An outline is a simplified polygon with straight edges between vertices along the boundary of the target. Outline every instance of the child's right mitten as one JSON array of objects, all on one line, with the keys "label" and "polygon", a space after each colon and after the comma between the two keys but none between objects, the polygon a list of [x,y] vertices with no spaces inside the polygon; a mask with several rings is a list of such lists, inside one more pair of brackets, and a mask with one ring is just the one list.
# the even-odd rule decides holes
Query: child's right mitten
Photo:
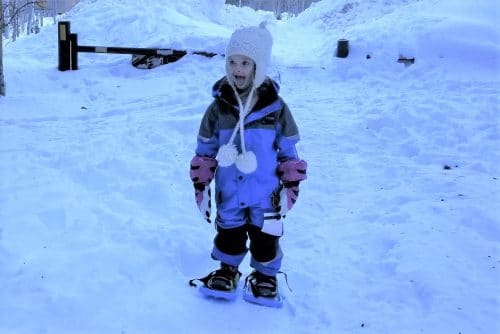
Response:
[{"label": "child's right mitten", "polygon": [[208,157],[195,156],[191,161],[190,168],[190,176],[194,186],[196,203],[204,218],[210,223],[211,209],[211,194],[209,185],[213,178],[217,167],[217,162],[214,158]]}]

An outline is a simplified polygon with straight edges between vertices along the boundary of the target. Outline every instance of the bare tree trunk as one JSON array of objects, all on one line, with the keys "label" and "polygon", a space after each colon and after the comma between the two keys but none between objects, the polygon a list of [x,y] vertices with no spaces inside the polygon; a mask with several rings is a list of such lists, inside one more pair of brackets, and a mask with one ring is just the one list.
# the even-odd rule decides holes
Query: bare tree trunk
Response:
[{"label": "bare tree trunk", "polygon": [[34,5],[32,2],[27,9],[27,14],[26,31],[27,35],[31,34],[33,31],[34,12]]},{"label": "bare tree trunk", "polygon": [[[6,4],[9,12],[9,16],[11,36],[9,38],[13,41],[11,42],[15,42],[17,38],[16,29],[16,23],[15,21],[17,20],[16,9],[15,11],[16,5],[17,5],[16,0],[12,0]],[[6,30],[9,31],[9,29]]]},{"label": "bare tree trunk", "polygon": [[15,15],[15,18],[13,22],[13,30],[14,28],[13,34],[15,34],[15,38],[13,40],[14,43],[20,35],[20,17],[19,13],[15,13],[17,12],[17,7],[18,5],[17,0],[12,0],[14,4],[13,9],[13,15]]},{"label": "bare tree trunk", "polygon": [[3,33],[4,25],[3,8],[3,4],[2,0],[0,0],[0,95],[4,97],[6,93],[5,84],[3,70]]},{"label": "bare tree trunk", "polygon": [[56,0],[52,0],[53,8],[53,20],[54,24],[56,23],[57,11],[57,2]]}]

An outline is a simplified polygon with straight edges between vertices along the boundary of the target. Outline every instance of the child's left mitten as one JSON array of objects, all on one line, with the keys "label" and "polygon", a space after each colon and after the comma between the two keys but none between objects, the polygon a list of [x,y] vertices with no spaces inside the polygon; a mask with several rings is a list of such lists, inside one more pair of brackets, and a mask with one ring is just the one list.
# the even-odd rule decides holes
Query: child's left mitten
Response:
[{"label": "child's left mitten", "polygon": [[299,183],[307,178],[306,169],[307,171],[307,164],[304,160],[298,159],[293,159],[282,162],[278,167],[278,175],[280,178],[282,185],[279,194],[279,210],[282,217],[291,209],[298,199],[299,193]]}]

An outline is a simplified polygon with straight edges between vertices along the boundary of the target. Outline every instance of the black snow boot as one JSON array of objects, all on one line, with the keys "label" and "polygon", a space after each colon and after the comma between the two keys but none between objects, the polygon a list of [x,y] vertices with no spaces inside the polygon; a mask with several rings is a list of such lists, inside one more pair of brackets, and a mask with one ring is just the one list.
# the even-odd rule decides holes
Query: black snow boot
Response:
[{"label": "black snow boot", "polygon": [[274,298],[277,296],[277,281],[276,276],[271,276],[265,275],[257,271],[253,271],[246,279],[246,284],[249,283],[253,294],[255,297],[259,297]]},{"label": "black snow boot", "polygon": [[229,265],[222,263],[220,268],[212,272],[202,280],[204,281],[206,287],[213,290],[226,291],[232,291],[236,289],[239,280],[241,275],[237,267]]}]

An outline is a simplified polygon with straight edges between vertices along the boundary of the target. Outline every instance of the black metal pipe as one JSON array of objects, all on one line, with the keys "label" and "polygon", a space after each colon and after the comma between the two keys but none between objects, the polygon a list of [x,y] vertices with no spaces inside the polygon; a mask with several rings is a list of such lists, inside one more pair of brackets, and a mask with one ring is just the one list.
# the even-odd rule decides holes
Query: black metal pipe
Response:
[{"label": "black metal pipe", "polygon": [[78,54],[77,50],[78,44],[78,38],[77,34],[71,33],[70,36],[70,44],[71,64],[71,70],[77,70],[78,68]]},{"label": "black metal pipe", "polygon": [[172,55],[184,55],[188,52],[170,49],[163,49],[141,48],[117,47],[90,46],[79,45],[77,49],[78,52],[99,53],[124,54],[128,54],[149,55],[149,56],[156,55],[163,55],[167,56]]},{"label": "black metal pipe", "polygon": [[208,52],[202,51],[195,51],[189,52],[184,50],[166,49],[142,48],[118,47],[89,46],[78,45],[77,52],[98,53],[125,54],[133,54],[151,56],[161,55],[162,56],[183,56],[189,53],[197,55],[201,55],[207,57],[213,57],[217,55],[217,53]]}]

